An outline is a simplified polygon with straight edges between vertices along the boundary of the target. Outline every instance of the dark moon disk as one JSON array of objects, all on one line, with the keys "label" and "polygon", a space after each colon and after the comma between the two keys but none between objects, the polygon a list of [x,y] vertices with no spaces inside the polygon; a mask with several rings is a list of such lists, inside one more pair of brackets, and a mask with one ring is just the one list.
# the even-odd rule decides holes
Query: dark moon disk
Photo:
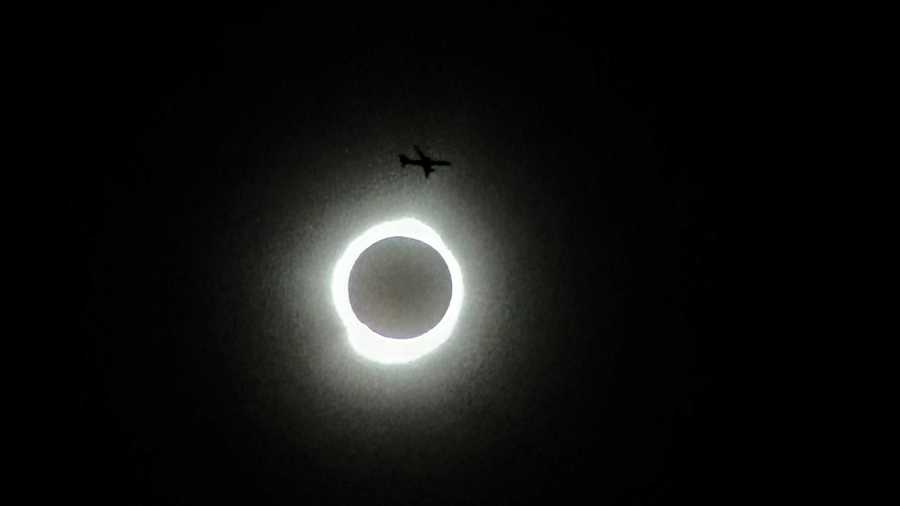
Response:
[{"label": "dark moon disk", "polygon": [[449,306],[452,289],[451,275],[445,262],[437,251],[423,242],[409,238],[393,237],[376,242],[361,254],[350,273],[349,292],[351,306],[358,319],[381,336],[401,339],[419,336],[434,327],[441,321]]}]

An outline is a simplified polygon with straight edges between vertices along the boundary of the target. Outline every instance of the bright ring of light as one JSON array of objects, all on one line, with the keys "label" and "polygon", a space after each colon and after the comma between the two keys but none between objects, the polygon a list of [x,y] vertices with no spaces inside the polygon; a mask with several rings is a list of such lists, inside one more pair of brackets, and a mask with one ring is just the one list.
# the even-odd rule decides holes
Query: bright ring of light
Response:
[{"label": "bright ring of light", "polygon": [[[335,267],[332,280],[332,295],[338,315],[347,329],[350,343],[355,351],[368,359],[387,364],[406,363],[417,359],[434,350],[449,338],[460,313],[463,297],[463,279],[461,270],[455,258],[437,233],[425,224],[412,218],[404,218],[374,226],[352,241],[339,259]],[[349,281],[352,268],[362,253],[376,242],[393,237],[405,237],[423,242],[437,251],[447,265],[451,278],[451,298],[446,312],[438,324],[421,335],[406,339],[389,338],[376,333],[358,319],[351,306],[349,294]]]}]

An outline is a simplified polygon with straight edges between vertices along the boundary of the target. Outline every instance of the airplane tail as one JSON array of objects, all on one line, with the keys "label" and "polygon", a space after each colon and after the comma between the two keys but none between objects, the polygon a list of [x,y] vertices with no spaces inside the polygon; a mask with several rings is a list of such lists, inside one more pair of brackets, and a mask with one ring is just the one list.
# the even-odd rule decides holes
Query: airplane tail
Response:
[{"label": "airplane tail", "polygon": [[405,155],[401,154],[399,157],[401,164],[402,167],[404,167],[412,161],[407,157]]}]

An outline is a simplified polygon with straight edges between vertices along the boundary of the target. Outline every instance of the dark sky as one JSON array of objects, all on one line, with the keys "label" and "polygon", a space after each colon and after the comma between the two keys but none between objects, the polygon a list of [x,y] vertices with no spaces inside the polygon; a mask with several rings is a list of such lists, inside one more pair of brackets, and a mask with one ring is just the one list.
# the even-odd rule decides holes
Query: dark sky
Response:
[{"label": "dark sky", "polygon": [[[718,257],[720,178],[725,154],[716,141],[716,119],[730,104],[716,89],[716,54],[697,35],[633,17],[627,27],[614,15],[533,7],[459,12],[452,4],[427,4],[417,10],[346,12],[349,7],[265,10],[129,8],[107,24],[99,16],[83,26],[71,77],[91,158],[73,187],[81,257],[76,389],[80,399],[72,430],[72,491],[99,504],[519,504],[581,493],[597,504],[729,503],[731,438],[722,409],[725,330]],[[328,294],[331,269],[345,243],[372,224],[401,216],[415,216],[436,229],[453,250],[466,275],[466,302],[452,339],[414,364],[382,367],[352,352]],[[420,168],[400,167],[397,154],[413,155],[412,144],[454,164],[424,178]]]}]

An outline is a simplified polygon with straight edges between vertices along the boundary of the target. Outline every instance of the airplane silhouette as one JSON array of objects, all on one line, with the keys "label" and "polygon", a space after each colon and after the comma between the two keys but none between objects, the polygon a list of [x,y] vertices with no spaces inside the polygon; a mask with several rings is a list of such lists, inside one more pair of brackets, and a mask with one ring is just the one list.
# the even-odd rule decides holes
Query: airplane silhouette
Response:
[{"label": "airplane silhouette", "polygon": [[418,165],[423,168],[426,178],[428,178],[430,174],[435,171],[434,166],[449,166],[452,164],[447,161],[435,160],[423,154],[419,147],[414,145],[415,150],[419,156],[419,160],[413,160],[402,154],[398,155],[403,168],[407,165]]}]

